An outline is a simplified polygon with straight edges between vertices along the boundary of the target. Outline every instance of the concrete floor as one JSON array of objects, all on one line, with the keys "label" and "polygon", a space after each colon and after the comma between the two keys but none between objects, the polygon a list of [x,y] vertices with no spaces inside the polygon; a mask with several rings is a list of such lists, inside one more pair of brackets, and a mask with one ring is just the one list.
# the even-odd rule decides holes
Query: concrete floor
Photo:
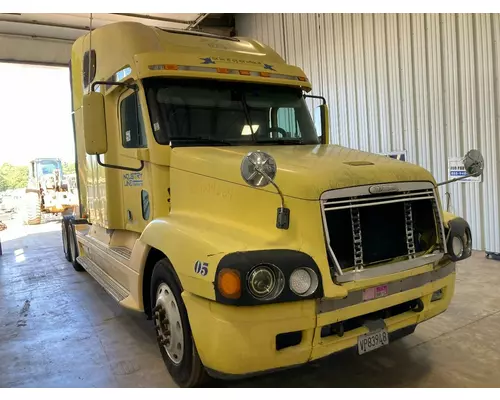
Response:
[{"label": "concrete floor", "polygon": [[[118,306],[87,273],[78,273],[66,262],[62,251],[59,224],[52,222],[32,227],[24,227],[16,222],[7,221],[8,230],[0,233],[3,243],[4,255],[0,257],[0,387],[175,387],[162,361],[154,337],[151,322]],[[215,381],[212,386],[235,387],[500,387],[500,262],[485,259],[483,253],[476,253],[472,258],[459,265],[456,294],[447,312],[419,326],[414,334],[377,351],[363,356],[340,354],[304,367],[247,380],[227,382]]]}]

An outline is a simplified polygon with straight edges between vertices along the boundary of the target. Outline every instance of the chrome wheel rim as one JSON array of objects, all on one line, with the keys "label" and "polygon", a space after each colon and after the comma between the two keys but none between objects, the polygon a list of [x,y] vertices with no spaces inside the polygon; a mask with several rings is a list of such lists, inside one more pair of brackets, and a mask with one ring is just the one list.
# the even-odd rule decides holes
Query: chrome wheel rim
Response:
[{"label": "chrome wheel rim", "polygon": [[177,365],[182,362],[184,347],[184,341],[181,317],[178,304],[170,287],[165,283],[161,283],[157,289],[156,298],[156,304],[154,317],[158,340],[172,362]]}]

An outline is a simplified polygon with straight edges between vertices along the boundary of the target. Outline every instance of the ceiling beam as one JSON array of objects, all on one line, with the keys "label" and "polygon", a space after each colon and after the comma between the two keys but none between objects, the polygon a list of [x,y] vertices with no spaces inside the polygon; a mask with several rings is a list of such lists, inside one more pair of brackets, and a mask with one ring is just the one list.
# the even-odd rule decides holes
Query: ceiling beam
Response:
[{"label": "ceiling beam", "polygon": [[12,33],[4,32],[0,32],[0,36],[11,37],[23,38],[27,38],[37,40],[44,40],[62,42],[70,43],[74,43],[76,41],[72,39],[67,39],[48,36],[36,35],[24,34]]},{"label": "ceiling beam", "polygon": [[68,64],[64,63],[51,62],[35,61],[24,60],[10,59],[4,59],[0,58],[0,63],[15,64],[29,65],[36,66],[59,67],[63,67],[68,68],[69,66]]},{"label": "ceiling beam", "polygon": [[14,23],[19,24],[33,25],[50,27],[70,29],[75,30],[86,31],[90,30],[88,26],[79,26],[63,24],[47,22],[42,22],[34,20],[15,20],[11,19],[3,18],[0,17],[0,22]]}]

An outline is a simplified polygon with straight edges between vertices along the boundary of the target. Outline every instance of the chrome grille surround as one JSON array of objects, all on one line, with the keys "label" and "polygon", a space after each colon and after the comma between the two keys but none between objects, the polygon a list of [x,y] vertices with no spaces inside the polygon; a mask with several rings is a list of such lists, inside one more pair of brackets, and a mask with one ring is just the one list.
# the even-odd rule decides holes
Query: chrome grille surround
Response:
[{"label": "chrome grille surround", "polygon": [[[365,279],[398,272],[418,267],[431,263],[437,263],[445,255],[445,239],[442,212],[439,206],[437,190],[431,182],[401,182],[397,183],[369,185],[330,190],[323,193],[320,198],[323,225],[328,255],[333,265],[332,272],[333,279],[339,283]],[[358,210],[363,207],[404,202],[405,216],[405,225],[407,250],[406,259],[402,261],[382,263],[367,267],[363,266],[363,254],[361,228],[361,223]],[[327,220],[328,211],[349,209],[351,217],[354,255],[354,264],[351,271],[343,271],[330,243],[330,235]],[[431,200],[437,236],[437,242],[433,252],[420,255],[416,254],[413,230],[414,223],[411,202],[416,200]]]}]

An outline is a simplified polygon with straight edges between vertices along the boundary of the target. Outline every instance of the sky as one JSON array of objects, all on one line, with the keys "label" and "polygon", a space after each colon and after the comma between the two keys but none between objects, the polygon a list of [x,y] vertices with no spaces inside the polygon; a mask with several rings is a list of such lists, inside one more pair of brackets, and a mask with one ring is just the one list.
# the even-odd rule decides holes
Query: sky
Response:
[{"label": "sky", "polygon": [[71,97],[69,73],[69,68],[47,67],[0,63],[0,74],[2,81],[0,88],[0,165],[6,162],[16,165],[26,165],[31,159],[36,158],[56,157],[68,162],[74,162],[73,127],[71,113]]}]

